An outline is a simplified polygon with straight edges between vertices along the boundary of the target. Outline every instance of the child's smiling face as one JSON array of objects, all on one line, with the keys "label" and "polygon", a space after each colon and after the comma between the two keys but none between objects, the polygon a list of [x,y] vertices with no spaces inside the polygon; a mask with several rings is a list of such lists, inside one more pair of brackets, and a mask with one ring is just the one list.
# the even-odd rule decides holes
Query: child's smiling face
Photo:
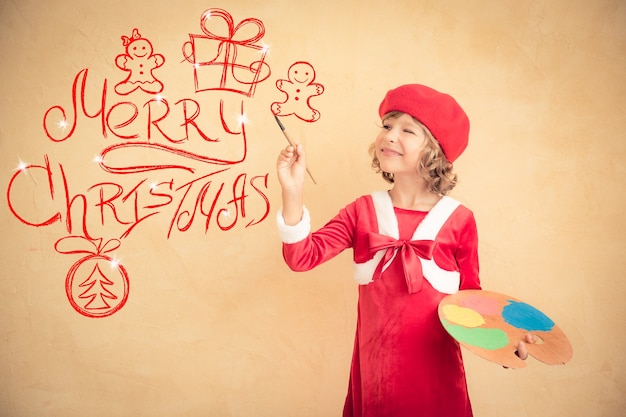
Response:
[{"label": "child's smiling face", "polygon": [[417,167],[427,140],[426,134],[422,125],[411,116],[405,113],[400,114],[382,119],[383,126],[375,141],[375,153],[380,163],[381,170],[395,175],[407,174],[414,175],[418,175]]}]

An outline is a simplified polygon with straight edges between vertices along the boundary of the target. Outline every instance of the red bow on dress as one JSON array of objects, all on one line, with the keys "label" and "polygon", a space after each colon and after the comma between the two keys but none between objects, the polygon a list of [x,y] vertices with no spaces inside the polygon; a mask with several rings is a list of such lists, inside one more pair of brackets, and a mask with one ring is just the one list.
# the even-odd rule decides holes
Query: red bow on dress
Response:
[{"label": "red bow on dress", "polygon": [[435,241],[431,240],[400,240],[387,236],[376,233],[369,233],[369,249],[372,254],[382,250],[386,251],[374,274],[374,279],[378,278],[382,273],[382,268],[393,256],[396,250],[398,251],[409,293],[419,292],[422,288],[423,278],[421,263],[418,258],[431,260],[435,246]]}]

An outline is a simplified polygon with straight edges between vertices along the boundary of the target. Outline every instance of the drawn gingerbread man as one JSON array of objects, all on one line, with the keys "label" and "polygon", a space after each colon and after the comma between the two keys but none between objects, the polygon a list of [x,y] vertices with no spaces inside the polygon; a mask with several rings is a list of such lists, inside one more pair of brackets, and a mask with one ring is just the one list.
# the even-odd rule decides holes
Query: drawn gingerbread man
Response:
[{"label": "drawn gingerbread man", "polygon": [[314,122],[320,118],[320,112],[309,105],[312,97],[321,95],[324,91],[324,86],[318,83],[314,83],[316,75],[313,66],[307,62],[299,61],[291,65],[288,71],[288,79],[279,79],[276,83],[276,87],[287,95],[285,101],[272,103],[271,108],[272,113],[277,116],[282,116],[295,115],[303,121]]},{"label": "drawn gingerbread man", "polygon": [[126,52],[117,56],[115,62],[117,67],[129,73],[126,79],[122,81],[115,86],[115,90],[118,94],[123,95],[129,94],[137,89],[140,89],[148,93],[158,94],[163,91],[163,85],[160,81],[156,79],[152,73],[153,70],[162,66],[165,61],[164,55],[158,54],[153,54],[153,47],[150,41],[144,38],[139,34],[138,29],[134,28],[130,38],[125,36],[121,37],[123,44],[126,48]]}]

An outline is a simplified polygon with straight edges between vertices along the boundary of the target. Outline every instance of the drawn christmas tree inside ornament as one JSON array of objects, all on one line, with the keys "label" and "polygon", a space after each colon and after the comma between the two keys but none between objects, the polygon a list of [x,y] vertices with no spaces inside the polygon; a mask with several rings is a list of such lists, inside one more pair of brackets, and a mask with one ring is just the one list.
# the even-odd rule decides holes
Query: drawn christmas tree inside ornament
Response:
[{"label": "drawn christmas tree inside ornament", "polygon": [[[77,295],[78,299],[83,300],[83,304],[81,308],[86,311],[98,315],[98,312],[108,312],[112,310],[112,306],[119,305],[118,301],[121,297],[114,293],[117,279],[114,281],[101,271],[101,262],[96,261],[88,264],[92,271],[84,281],[77,286],[80,288],[85,288],[83,292]],[[78,267],[71,278],[68,286],[72,300],[77,301],[75,292],[73,287],[76,282]],[[113,266],[109,269],[114,270],[116,275],[123,275],[122,271],[119,265],[117,267]],[[100,261],[112,263],[112,261],[104,257],[100,257]],[[81,259],[79,267],[86,263],[86,259]],[[80,272],[86,269],[85,266]]]},{"label": "drawn christmas tree inside ornament", "polygon": [[[116,259],[106,254],[120,247],[120,243],[116,240],[110,240],[103,244],[101,238],[94,241],[78,236],[71,236],[58,240],[55,246],[59,253],[88,253],[88,255],[77,261],[69,270],[66,278],[65,287],[69,302],[76,311],[87,317],[98,318],[110,316],[122,308],[128,299],[129,287],[129,281],[127,271]],[[85,241],[90,243],[96,250],[86,250],[81,248]]]},{"label": "drawn christmas tree inside ornament", "polygon": [[572,346],[563,331],[545,314],[533,306],[506,295],[482,290],[464,290],[445,297],[439,304],[438,312],[440,320],[447,332],[466,348],[484,358],[507,367],[516,368],[526,367],[526,363],[516,355],[517,345],[530,332],[538,341],[527,345],[528,354],[545,363],[553,365],[567,363],[573,356]]}]

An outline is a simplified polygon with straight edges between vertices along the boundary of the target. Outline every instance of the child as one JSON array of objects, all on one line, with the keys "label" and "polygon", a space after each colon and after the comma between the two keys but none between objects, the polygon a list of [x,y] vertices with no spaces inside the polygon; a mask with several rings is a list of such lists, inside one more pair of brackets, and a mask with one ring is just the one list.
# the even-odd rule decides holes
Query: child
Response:
[{"label": "child", "polygon": [[473,212],[446,195],[457,184],[452,164],[468,145],[469,119],[454,98],[422,85],[410,83],[389,91],[379,106],[382,128],[370,149],[373,159],[372,165],[391,185],[391,189],[356,198],[320,229],[311,233],[309,212],[303,204],[303,190],[306,168],[305,154],[301,145],[285,147],[278,157],[277,172],[282,191],[282,208],[277,217],[285,262],[293,271],[307,271],[330,259],[346,249],[352,248],[356,279],[359,284],[357,327],[347,396],[343,416],[371,416],[471,417],[472,413],[459,344],[445,332],[438,319],[437,308],[442,297],[462,289],[480,289],[477,230]]}]

